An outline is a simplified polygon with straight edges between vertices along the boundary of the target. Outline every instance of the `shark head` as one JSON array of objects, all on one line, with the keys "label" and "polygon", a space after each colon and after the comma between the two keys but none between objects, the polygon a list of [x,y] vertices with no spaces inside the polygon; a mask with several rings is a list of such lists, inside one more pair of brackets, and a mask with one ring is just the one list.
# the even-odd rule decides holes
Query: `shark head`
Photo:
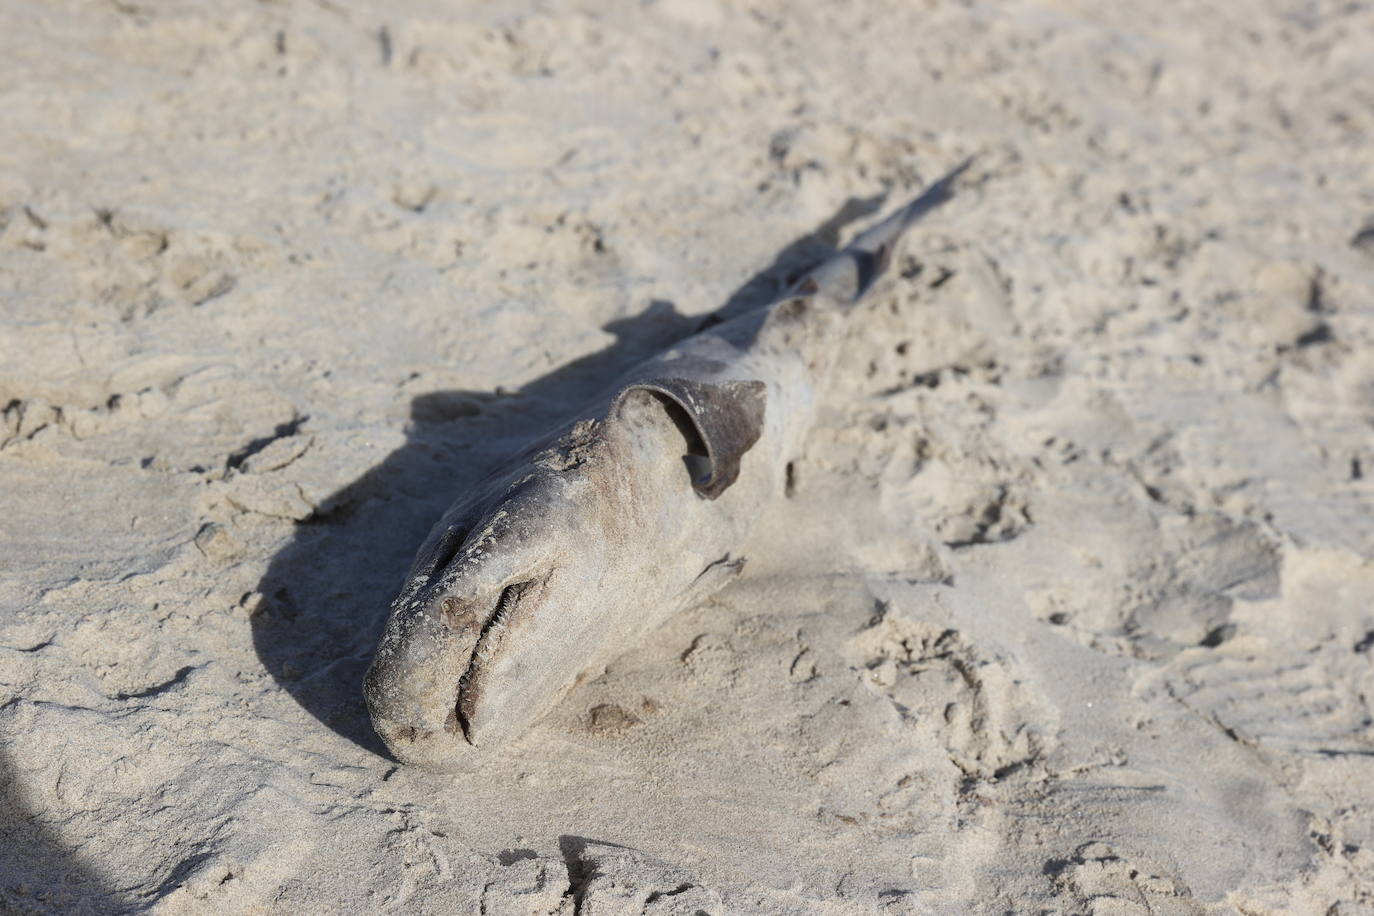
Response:
[{"label": "shark head", "polygon": [[523,470],[491,479],[453,507],[430,533],[395,601],[363,688],[375,730],[398,760],[436,770],[464,770],[478,766],[487,753],[527,728],[595,662],[624,613],[625,593],[612,573],[626,568],[625,555],[635,536],[639,482],[624,475],[634,437],[592,435],[589,428],[562,441],[566,446],[584,448],[575,462],[557,449],[541,452],[534,446],[516,463]]},{"label": "shark head", "polygon": [[535,719],[577,675],[589,648],[598,640],[596,619],[588,603],[587,577],[599,567],[596,543],[574,545],[582,524],[568,482],[549,475],[531,475],[485,509],[463,505],[448,514],[428,539],[395,603],[364,685],[364,693],[376,730],[399,761],[441,770],[463,769],[475,762],[480,750],[498,745]]}]

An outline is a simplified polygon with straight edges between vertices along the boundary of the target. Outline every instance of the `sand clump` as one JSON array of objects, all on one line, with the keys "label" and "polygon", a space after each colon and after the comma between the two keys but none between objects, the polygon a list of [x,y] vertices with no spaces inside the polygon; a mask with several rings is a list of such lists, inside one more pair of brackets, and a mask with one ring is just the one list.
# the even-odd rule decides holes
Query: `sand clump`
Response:
[{"label": "sand clump", "polygon": [[[1374,20],[1360,4],[770,3],[428,4],[18,3],[0,10],[0,794],[0,909],[16,912],[961,913],[1358,913],[1374,911],[1374,451],[1369,435],[1374,378],[1374,119],[1369,102]],[[974,152],[976,181],[907,240],[892,279],[856,312],[830,392],[781,502],[761,520],[740,582],[674,620],[584,684],[482,773],[447,778],[395,765],[369,728],[359,688],[389,602],[426,530],[461,489],[630,365],[681,337],[721,303],[759,293]]]}]

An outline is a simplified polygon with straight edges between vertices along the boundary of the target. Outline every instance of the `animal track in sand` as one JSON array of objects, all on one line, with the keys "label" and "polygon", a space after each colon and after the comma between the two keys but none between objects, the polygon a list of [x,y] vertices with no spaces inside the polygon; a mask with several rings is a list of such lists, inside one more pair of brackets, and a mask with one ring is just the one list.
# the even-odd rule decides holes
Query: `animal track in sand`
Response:
[{"label": "animal track in sand", "polygon": [[722,898],[682,868],[629,847],[564,834],[560,839],[562,862],[529,849],[511,849],[500,853],[495,864],[499,864],[481,891],[479,907],[483,913],[517,916],[574,916],[578,914],[608,913],[617,916],[693,916],[702,912],[722,913]]},{"label": "animal track in sand", "polygon": [[1163,659],[1189,646],[1217,647],[1235,634],[1231,613],[1237,598],[1258,599],[1279,593],[1281,580],[1278,545],[1257,526],[1220,515],[1199,514],[1188,516],[1167,516],[1136,528],[1135,539],[1091,542],[1086,535],[1097,528],[1086,518],[1068,553],[1081,562],[1081,574],[1026,594],[1033,613],[1092,648],[1109,653]]},{"label": "animal track in sand", "polygon": [[871,627],[852,639],[847,649],[859,662],[866,687],[887,698],[905,721],[925,739],[932,739],[944,747],[951,762],[969,779],[995,780],[1033,764],[1042,751],[1043,737],[1034,730],[1035,717],[1027,714],[1028,699],[1003,663],[983,657],[955,630],[889,612]]},{"label": "animal track in sand", "polygon": [[1106,843],[1092,842],[1079,847],[1070,859],[1047,862],[1044,870],[1062,896],[1068,898],[1075,912],[1089,913],[1093,916],[1200,916],[1204,911],[1184,884],[1169,876],[1166,868],[1137,858],[1120,855]]},{"label": "animal track in sand", "polygon": [[10,221],[9,231],[0,228],[0,247],[17,244],[32,250],[39,257],[59,263],[82,300],[95,312],[112,312],[120,322],[131,323],[173,306],[195,307],[232,293],[238,284],[238,276],[228,268],[232,263],[237,271],[263,265],[268,247],[262,240],[165,225],[133,212],[79,204],[70,200],[36,201],[22,209],[27,219]]},{"label": "animal track in sand", "polygon": [[630,848],[565,835],[560,842],[568,874],[567,890],[560,914],[615,913],[631,916],[688,916],[702,912],[722,912],[722,900],[717,892],[698,883],[697,878],[679,867]]},{"label": "animal track in sand", "polygon": [[923,521],[941,543],[952,549],[1011,540],[1033,523],[1029,487],[1032,477],[1031,464],[1007,448],[993,427],[995,416],[990,407],[983,416],[970,423],[967,399],[962,397],[947,401],[929,393],[918,394],[920,423],[901,431],[906,441],[897,440],[884,476],[884,499],[888,513],[908,513]]},{"label": "animal track in sand", "polygon": [[[0,450],[8,451],[30,444],[73,458],[90,458],[117,465],[134,465],[144,470],[189,473],[215,479],[242,462],[236,456],[248,457],[245,451],[281,435],[277,431],[303,420],[286,398],[224,365],[194,364],[182,357],[162,356],[126,361],[100,382],[78,383],[40,395],[22,395],[0,404]],[[269,456],[258,459],[259,469]]]},{"label": "animal track in sand", "polygon": [[1238,640],[1213,651],[1191,650],[1180,655],[1172,663],[1165,688],[1170,696],[1215,725],[1234,741],[1265,750],[1327,756],[1374,756],[1374,741],[1370,741],[1370,728],[1374,721],[1374,668],[1356,652],[1334,640],[1324,640],[1303,650],[1263,651],[1257,640]]}]

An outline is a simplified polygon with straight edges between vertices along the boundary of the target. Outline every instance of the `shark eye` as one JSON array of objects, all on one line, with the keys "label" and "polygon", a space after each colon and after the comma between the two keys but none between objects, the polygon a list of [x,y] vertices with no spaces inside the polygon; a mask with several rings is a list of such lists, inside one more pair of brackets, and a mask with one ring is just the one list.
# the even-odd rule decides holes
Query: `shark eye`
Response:
[{"label": "shark eye", "polygon": [[[523,594],[534,584],[535,579],[509,584],[503,588],[494,607],[484,620],[478,637],[479,641],[492,629],[502,627]],[[443,598],[439,603],[445,624],[451,629],[465,629],[475,622],[474,606],[472,602],[451,595]]]},{"label": "shark eye", "polygon": [[453,596],[446,596],[439,603],[442,621],[445,627],[451,631],[466,631],[473,627],[477,622],[472,603]]}]

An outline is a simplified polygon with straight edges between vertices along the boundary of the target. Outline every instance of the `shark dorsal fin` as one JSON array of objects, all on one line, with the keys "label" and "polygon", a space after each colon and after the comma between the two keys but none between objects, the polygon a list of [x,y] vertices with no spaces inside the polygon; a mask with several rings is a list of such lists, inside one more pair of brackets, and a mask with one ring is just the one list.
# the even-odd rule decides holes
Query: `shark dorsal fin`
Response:
[{"label": "shark dorsal fin", "polygon": [[630,384],[617,394],[612,411],[613,416],[627,399],[638,392],[667,399],[684,413],[697,440],[692,446],[698,460],[692,474],[692,488],[703,498],[716,499],[738,478],[743,456],[761,438],[766,410],[766,384],[756,380],[695,378],[683,376],[663,376]]}]

